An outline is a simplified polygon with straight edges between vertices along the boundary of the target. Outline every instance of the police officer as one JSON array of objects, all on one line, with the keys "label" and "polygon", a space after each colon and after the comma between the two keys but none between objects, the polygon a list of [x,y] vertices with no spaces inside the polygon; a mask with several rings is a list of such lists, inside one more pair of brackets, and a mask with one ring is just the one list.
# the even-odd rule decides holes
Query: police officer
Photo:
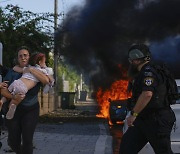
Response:
[{"label": "police officer", "polygon": [[122,137],[119,154],[136,154],[149,142],[153,149],[156,154],[172,154],[170,138],[170,134],[175,121],[175,115],[170,106],[165,105],[165,99],[167,90],[161,74],[160,74],[152,67],[151,58],[151,54],[147,45],[142,44],[138,44],[132,46],[129,50],[129,61],[132,66],[130,72],[139,72],[137,73],[132,73],[133,78],[132,87],[132,108],[130,116],[127,119],[128,129]]}]

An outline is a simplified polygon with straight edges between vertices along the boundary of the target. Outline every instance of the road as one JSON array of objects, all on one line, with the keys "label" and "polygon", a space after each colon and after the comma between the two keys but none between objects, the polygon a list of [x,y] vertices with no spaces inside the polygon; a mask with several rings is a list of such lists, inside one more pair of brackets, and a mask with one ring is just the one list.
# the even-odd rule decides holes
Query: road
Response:
[{"label": "road", "polygon": [[[84,105],[83,103],[83,108],[79,105],[80,110],[60,110],[56,112],[50,114],[50,116],[41,117],[38,125],[35,132],[34,137],[33,143],[34,147],[34,154],[91,154],[112,154],[112,137],[110,134],[108,123],[106,119],[100,119],[95,116],[96,113],[94,109],[94,103],[92,106],[92,111],[90,105]],[[1,136],[1,141],[3,144],[0,150],[0,154],[16,154],[10,151],[10,149],[7,144],[7,132],[8,131],[4,130]]]},{"label": "road", "polygon": [[[102,153],[111,154],[112,152],[111,142],[107,142],[112,140],[110,139],[112,138],[109,134],[108,128],[105,121],[103,120],[94,120],[92,121],[68,122],[56,124],[38,124],[34,137],[34,143],[33,141],[34,149],[34,154],[72,154],[70,153],[79,154],[98,154]],[[1,143],[2,141],[3,145],[0,151],[1,154],[5,154],[10,153],[9,151],[9,147],[7,145],[7,132],[3,131]]]}]

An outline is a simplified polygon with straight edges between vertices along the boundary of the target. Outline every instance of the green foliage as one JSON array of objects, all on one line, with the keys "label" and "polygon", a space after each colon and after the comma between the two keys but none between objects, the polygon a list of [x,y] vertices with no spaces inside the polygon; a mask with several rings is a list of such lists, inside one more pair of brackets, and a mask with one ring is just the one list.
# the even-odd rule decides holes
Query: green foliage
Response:
[{"label": "green foliage", "polygon": [[[29,11],[22,11],[22,9],[17,6],[9,5],[8,5],[4,8],[0,8],[0,42],[2,42],[3,46],[3,64],[8,67],[13,67],[13,61],[15,56],[16,58],[16,50],[21,46],[26,46],[30,48],[32,52],[41,52],[45,53],[48,58],[48,52],[52,50],[53,46],[53,32],[52,34],[53,27],[51,26],[53,22],[52,18],[53,14],[46,13],[44,14],[39,14],[33,13]],[[49,26],[47,26],[48,24],[49,22]]]},{"label": "green foliage", "polygon": [[49,52],[48,58],[49,56],[48,62],[48,66],[53,68],[54,60],[54,56],[52,52]]},{"label": "green foliage", "polygon": [[59,91],[63,91],[63,87],[62,82],[63,84],[63,79],[69,81],[70,91],[72,92],[74,89],[74,84],[77,83],[75,84],[80,84],[80,77],[78,73],[71,67],[70,66],[63,63],[60,63],[58,66],[58,75],[59,87]]},{"label": "green foliage", "polygon": [[[20,47],[22,46],[26,46],[31,49],[31,52],[42,52],[46,54],[48,66],[53,67],[54,63],[54,58],[51,52],[53,50],[54,46],[54,27],[52,26],[54,22],[54,14],[46,13],[35,13],[28,11],[24,11],[20,8],[18,6],[8,5],[4,8],[0,8],[0,42],[2,42],[3,46],[3,65],[8,67],[12,67],[14,64],[14,60],[17,56],[16,50]],[[80,76],[76,73],[77,72],[67,65],[66,65],[62,63],[58,65],[58,79],[59,91],[62,91],[63,87],[62,86],[62,77],[65,76],[65,80],[68,80],[70,83],[70,90],[73,91],[74,87],[74,83],[80,84]]]}]

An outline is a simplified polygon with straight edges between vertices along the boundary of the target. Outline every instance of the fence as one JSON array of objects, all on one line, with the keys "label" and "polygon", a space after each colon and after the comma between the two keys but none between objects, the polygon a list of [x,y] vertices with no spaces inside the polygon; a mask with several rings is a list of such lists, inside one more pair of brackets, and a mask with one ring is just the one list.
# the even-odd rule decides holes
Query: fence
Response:
[{"label": "fence", "polygon": [[49,94],[51,93],[45,94],[41,91],[38,93],[38,97],[40,106],[40,115],[47,114],[49,112],[51,112],[57,109],[58,108],[57,104],[54,100],[54,96],[55,98],[54,94]]}]

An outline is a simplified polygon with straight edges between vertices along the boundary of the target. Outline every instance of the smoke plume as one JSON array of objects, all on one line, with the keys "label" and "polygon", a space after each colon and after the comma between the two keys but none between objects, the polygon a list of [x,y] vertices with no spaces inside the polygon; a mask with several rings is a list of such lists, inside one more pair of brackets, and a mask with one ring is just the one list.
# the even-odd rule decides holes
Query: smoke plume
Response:
[{"label": "smoke plume", "polygon": [[[56,34],[56,39],[58,42],[58,47],[61,55],[65,57],[67,62],[83,73],[91,79],[91,82],[95,88],[101,87],[105,88],[111,85],[111,83],[120,78],[124,78],[122,68],[127,69],[128,65],[127,56],[127,51],[133,43],[149,43],[153,55],[156,59],[163,60],[171,65],[176,65],[176,69],[180,64],[180,41],[178,36],[180,32],[180,8],[179,10],[180,0],[155,0],[157,1],[150,0],[143,4],[136,0],[86,0],[84,7],[75,7],[70,10],[66,18],[62,24],[62,26]],[[176,72],[176,76],[180,75]],[[168,55],[172,55],[171,56],[167,58]]]}]

